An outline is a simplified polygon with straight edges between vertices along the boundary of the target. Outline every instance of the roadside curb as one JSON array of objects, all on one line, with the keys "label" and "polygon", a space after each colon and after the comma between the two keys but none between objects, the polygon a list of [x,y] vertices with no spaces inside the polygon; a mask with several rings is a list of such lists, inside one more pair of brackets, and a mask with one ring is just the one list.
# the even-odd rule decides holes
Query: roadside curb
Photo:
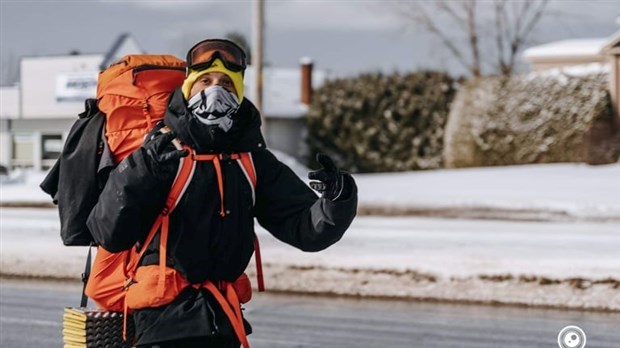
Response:
[{"label": "roadside curb", "polygon": [[516,221],[541,222],[570,222],[574,221],[595,222],[620,222],[620,215],[614,214],[587,215],[577,216],[565,210],[514,208],[506,208],[486,206],[424,206],[420,205],[416,206],[390,206],[380,205],[360,204],[358,208],[358,215],[363,216],[414,216],[433,218],[471,219],[492,220]]},{"label": "roadside curb", "polygon": [[[462,303],[571,309],[616,312],[620,312],[620,280],[608,278],[604,279],[551,279],[540,276],[496,276],[482,275],[459,278],[444,278],[411,270],[407,271],[356,269],[348,269],[328,267],[313,267],[276,264],[266,264],[264,273],[267,289],[276,291],[367,298],[378,298],[423,301],[428,302]],[[249,279],[254,279],[253,267],[249,267],[248,272]]]},{"label": "roadside curb", "polygon": [[[408,271],[353,269],[299,266],[269,263],[263,265],[267,292],[323,296],[393,300],[408,300],[426,302],[525,307],[523,308],[546,308],[620,313],[620,280],[611,278],[590,280],[578,278],[554,279],[538,276],[488,276],[482,275],[470,277],[442,279],[432,275]],[[27,279],[81,282],[80,272],[71,273],[35,272],[25,272],[17,270],[10,272],[0,269],[0,279]],[[247,271],[249,279],[255,279],[254,267],[250,266]],[[21,264],[19,268],[29,268],[28,264]]]},{"label": "roadside curb", "polygon": [[10,202],[0,202],[0,208],[57,208],[57,205],[56,205],[51,202],[25,202],[14,201]]},{"label": "roadside curb", "polygon": [[[514,208],[502,208],[486,206],[469,206],[465,207],[459,206],[397,206],[365,204],[361,203],[357,211],[357,216],[379,216],[439,218],[452,219],[495,220],[533,222],[620,222],[620,215],[610,214],[576,216],[565,210]],[[58,207],[51,202],[25,202],[14,201],[10,202],[0,202],[0,208],[33,208],[54,209]]]}]

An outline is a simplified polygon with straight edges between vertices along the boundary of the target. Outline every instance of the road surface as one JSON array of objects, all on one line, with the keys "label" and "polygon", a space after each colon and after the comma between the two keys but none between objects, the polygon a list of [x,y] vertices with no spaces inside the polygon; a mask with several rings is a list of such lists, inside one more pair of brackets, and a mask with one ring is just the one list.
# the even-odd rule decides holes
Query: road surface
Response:
[{"label": "road surface", "polygon": [[[612,313],[448,304],[302,296],[262,293],[256,295],[244,313],[255,328],[250,340],[252,348],[331,347],[421,347],[430,348],[449,347],[470,348],[501,347],[510,348],[557,347],[557,334],[565,325],[579,325],[587,334],[587,347],[605,348],[620,347],[620,313]],[[26,281],[0,278],[0,348],[62,347],[61,326],[62,307],[78,305],[81,290],[79,282],[41,281]]]}]

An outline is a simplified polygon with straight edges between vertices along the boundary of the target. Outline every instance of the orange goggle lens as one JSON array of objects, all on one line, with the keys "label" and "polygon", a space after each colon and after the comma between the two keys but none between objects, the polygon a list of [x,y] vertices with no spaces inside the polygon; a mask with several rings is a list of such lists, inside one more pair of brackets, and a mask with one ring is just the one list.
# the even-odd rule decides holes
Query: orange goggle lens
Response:
[{"label": "orange goggle lens", "polygon": [[215,59],[220,58],[228,70],[237,71],[243,71],[247,66],[245,53],[239,46],[228,40],[212,39],[201,41],[190,49],[187,56],[187,65],[190,69],[199,70],[207,68],[212,64]]}]

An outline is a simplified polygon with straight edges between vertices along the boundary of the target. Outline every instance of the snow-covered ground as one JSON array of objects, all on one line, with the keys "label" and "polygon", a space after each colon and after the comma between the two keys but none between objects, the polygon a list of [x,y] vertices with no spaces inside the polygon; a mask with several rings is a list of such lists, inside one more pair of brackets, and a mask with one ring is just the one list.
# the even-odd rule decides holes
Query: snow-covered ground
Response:
[{"label": "snow-covered ground", "polygon": [[398,211],[433,209],[446,209],[497,212],[503,211],[507,214],[532,214],[534,220],[540,219],[545,220],[545,216],[554,219],[620,219],[620,165],[591,166],[583,164],[546,164],[480,168],[363,175],[356,175],[360,188],[360,202],[362,207],[391,207]]},{"label": "snow-covered ground", "polygon": [[[583,220],[600,221],[620,221],[620,164],[593,166],[582,164],[546,164],[464,169],[439,170],[380,174],[359,174],[355,176],[359,189],[360,214],[438,216],[561,221]],[[0,184],[0,204],[23,202],[48,203],[51,198],[37,188],[45,173],[13,173],[10,183]],[[280,158],[305,180],[307,169],[280,153]]]},{"label": "snow-covered ground", "polygon": [[[401,173],[356,175],[360,193],[360,211],[394,214],[432,214],[456,211],[467,217],[466,212],[479,211],[480,217],[507,218],[493,220],[390,216],[358,216],[341,242],[320,253],[303,253],[279,242],[259,227],[267,287],[274,290],[425,299],[512,303],[580,308],[620,309],[620,165],[591,166],[574,164],[552,164]],[[4,208],[0,209],[0,273],[60,277],[78,277],[84,266],[85,248],[61,246],[56,209]],[[17,201],[45,202],[50,199],[36,188],[43,175],[31,173],[0,184],[0,202],[6,204]],[[302,175],[305,170],[301,165],[296,171]]]}]

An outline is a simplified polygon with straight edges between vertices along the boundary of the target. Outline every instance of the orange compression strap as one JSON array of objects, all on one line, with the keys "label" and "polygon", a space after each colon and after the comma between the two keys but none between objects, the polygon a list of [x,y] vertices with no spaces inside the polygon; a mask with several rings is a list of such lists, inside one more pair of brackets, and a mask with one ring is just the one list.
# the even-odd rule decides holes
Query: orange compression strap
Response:
[{"label": "orange compression strap", "polygon": [[241,153],[241,155],[239,159],[241,162],[242,166],[248,174],[250,182],[254,188],[257,184],[257,179],[256,175],[252,158],[250,154],[251,153]]},{"label": "orange compression strap", "polygon": [[127,303],[128,302],[124,301],[123,308],[123,328],[122,337],[124,342],[127,342],[127,324],[128,308]]},{"label": "orange compression strap", "polygon": [[255,257],[255,261],[257,274],[257,283],[258,291],[261,292],[265,291],[264,280],[263,275],[262,262],[260,250],[260,246],[257,234],[255,232],[254,234],[254,241]]},{"label": "orange compression strap", "polygon": [[[255,203],[255,189],[257,185],[257,178],[255,169],[251,153],[247,152],[240,154],[240,158],[237,160],[247,178],[252,189],[253,201]],[[257,286],[259,292],[265,291],[264,280],[263,275],[262,262],[260,250],[260,246],[257,234],[254,232],[254,239],[255,261],[257,273]]]},{"label": "orange compression strap", "polygon": [[162,215],[159,215],[156,220],[148,234],[146,239],[139,252],[136,251],[136,248],[132,248],[127,265],[127,270],[130,276],[133,277],[133,273],[137,269],[139,260],[140,260],[147,249],[147,247],[152,241],[154,237],[158,231],[162,223]]},{"label": "orange compression strap", "polygon": [[[247,153],[242,153],[238,161],[244,171],[251,186],[254,192],[257,184],[257,178],[253,161],[251,154],[246,152]],[[257,274],[257,283],[258,291],[261,292],[265,291],[261,256],[258,235],[254,232],[254,239],[255,261]],[[253,196],[255,194],[253,191]]]},{"label": "orange compression strap", "polygon": [[191,159],[198,161],[212,161],[215,169],[220,197],[220,216],[223,217],[226,215],[224,204],[224,188],[223,177],[221,167],[220,158],[222,158],[222,155],[218,155],[212,154],[208,155],[204,155],[193,154]]},{"label": "orange compression strap", "polygon": [[223,290],[226,295],[226,299],[212,282],[207,280],[201,286],[209,290],[220,304],[231,324],[241,344],[245,348],[249,348],[249,344],[245,330],[241,313],[241,309],[239,301],[231,283],[225,281]]},{"label": "orange compression strap", "polygon": [[162,223],[160,239],[159,252],[159,272],[157,290],[156,295],[163,298],[165,293],[166,275],[167,246],[167,242],[169,229],[169,215],[165,215],[162,219]]}]

